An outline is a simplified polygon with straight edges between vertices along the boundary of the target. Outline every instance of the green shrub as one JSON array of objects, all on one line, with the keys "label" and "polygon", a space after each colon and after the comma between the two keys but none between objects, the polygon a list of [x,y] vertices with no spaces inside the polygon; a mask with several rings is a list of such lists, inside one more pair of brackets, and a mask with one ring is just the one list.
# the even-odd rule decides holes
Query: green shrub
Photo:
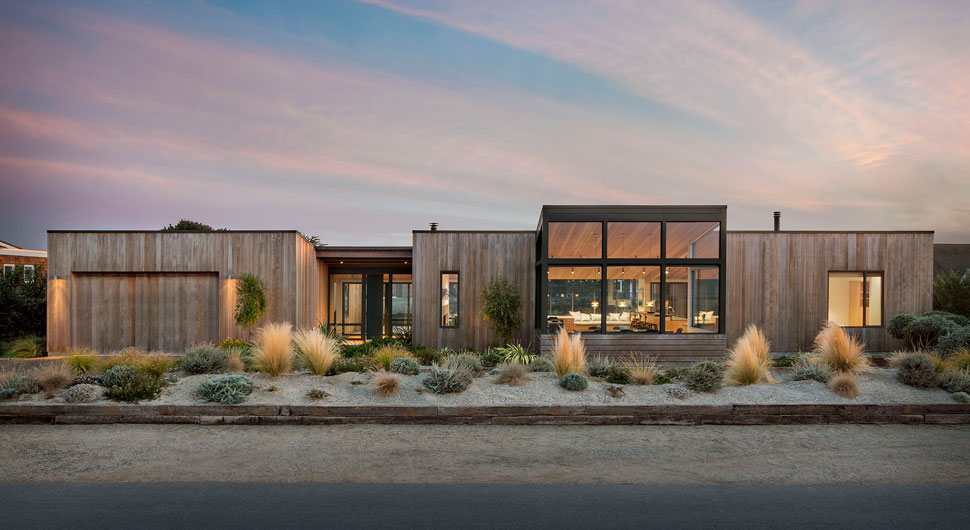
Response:
[{"label": "green shrub", "polygon": [[0,373],[0,399],[8,399],[21,394],[30,394],[39,392],[41,389],[40,381],[31,374],[27,374],[21,375],[11,371]]},{"label": "green shrub", "polygon": [[924,314],[924,316],[939,316],[950,321],[959,327],[970,326],[970,318],[961,314],[956,314],[951,312],[940,310],[934,310]]},{"label": "green shrub", "polygon": [[267,308],[267,300],[265,292],[265,287],[261,279],[251,274],[241,274],[237,281],[236,291],[237,297],[234,313],[234,317],[237,324],[249,328],[259,322]]},{"label": "green shrub", "polygon": [[951,395],[951,398],[955,401],[966,404],[970,404],[970,394],[963,392],[958,392]]},{"label": "green shrub", "polygon": [[950,356],[948,360],[957,370],[970,370],[970,348],[961,348]]},{"label": "green shrub", "polygon": [[554,371],[554,367],[552,361],[545,357],[536,357],[533,361],[529,363],[529,372],[550,372]]},{"label": "green shrub", "polygon": [[473,373],[466,366],[450,368],[436,365],[432,365],[430,374],[423,380],[423,384],[427,389],[436,394],[453,393],[458,393],[462,392],[468,388],[472,381]]},{"label": "green shrub", "polygon": [[199,397],[205,401],[210,402],[216,402],[224,404],[237,404],[243,402],[253,391],[255,386],[253,381],[248,377],[236,374],[229,374],[208,379],[202,382],[196,392]]},{"label": "green shrub", "polygon": [[490,347],[481,354],[480,359],[484,367],[494,367],[505,360],[504,350],[500,348]]},{"label": "green shrub", "polygon": [[80,350],[82,351],[75,352],[68,356],[67,361],[66,359],[67,364],[76,375],[83,375],[89,373],[94,367],[97,360],[96,356],[86,352],[88,351]]},{"label": "green shrub", "polygon": [[567,373],[560,378],[559,383],[560,385],[567,390],[574,391],[582,391],[588,388],[588,381],[586,377],[577,373]]},{"label": "green shrub", "polygon": [[587,361],[587,369],[590,376],[595,377],[605,377],[614,366],[614,362],[610,358],[600,355],[596,355]]},{"label": "green shrub", "polygon": [[45,355],[46,351],[46,343],[44,339],[40,337],[25,337],[12,342],[8,349],[7,355],[12,357],[23,358],[37,358]]},{"label": "green shrub", "polygon": [[932,315],[922,316],[915,319],[904,329],[904,339],[908,345],[916,349],[934,349],[939,339],[944,335],[957,327],[952,321],[938,314]]},{"label": "green shrub", "polygon": [[398,344],[388,345],[382,346],[374,351],[373,356],[382,366],[385,370],[389,370],[392,362],[398,358],[405,358],[411,356],[410,351]]},{"label": "green shrub", "polygon": [[788,355],[776,358],[772,360],[771,365],[775,367],[792,367],[798,359],[798,356],[786,356]]},{"label": "green shrub", "polygon": [[504,361],[508,363],[517,363],[527,365],[538,356],[531,353],[522,346],[517,344],[508,344],[502,349]]},{"label": "green shrub", "polygon": [[961,392],[970,393],[970,371],[963,371],[949,370],[937,374],[937,386],[948,392],[954,393]]},{"label": "green shrub", "polygon": [[684,383],[689,389],[700,392],[714,392],[720,389],[723,383],[723,369],[720,363],[712,361],[702,361],[693,364],[686,372],[684,376]]},{"label": "green shrub", "polygon": [[613,366],[609,370],[605,378],[606,382],[619,385],[623,385],[630,384],[631,380],[631,373],[629,369],[617,366]]},{"label": "green shrub", "polygon": [[216,347],[210,344],[202,344],[194,347],[187,352],[179,361],[179,368],[188,374],[225,373],[228,368],[228,354],[225,350]]},{"label": "green shrub", "polygon": [[480,293],[480,297],[483,303],[481,311],[484,320],[491,322],[494,334],[505,344],[511,343],[522,327],[522,298],[516,282],[511,282],[505,277],[497,277],[492,279]]},{"label": "green shrub", "polygon": [[803,355],[794,363],[793,367],[792,380],[798,381],[805,380],[812,380],[827,384],[833,375],[833,371],[829,365],[819,356],[813,356]]},{"label": "green shrub", "polygon": [[970,325],[953,329],[938,339],[937,352],[941,355],[945,357],[949,356],[963,349],[970,349]]},{"label": "green shrub", "polygon": [[119,365],[110,369],[111,377],[107,372],[102,379],[106,387],[105,396],[110,399],[117,401],[135,402],[157,398],[164,385],[163,380],[147,373],[139,372],[133,367],[124,365]]},{"label": "green shrub", "polygon": [[897,339],[906,340],[908,337],[906,333],[907,329],[917,317],[913,314],[899,314],[890,319],[886,327],[886,331],[893,337]]},{"label": "green shrub", "polygon": [[250,344],[241,339],[233,338],[227,338],[221,342],[219,346],[221,349],[228,350],[232,348],[250,348]]},{"label": "green shrub", "polygon": [[171,369],[176,366],[176,361],[171,357],[160,355],[147,355],[137,360],[135,367],[141,372],[161,378]]},{"label": "green shrub", "polygon": [[461,353],[448,356],[441,363],[442,367],[449,369],[461,371],[467,371],[473,376],[482,375],[485,371],[481,361],[476,355],[465,353]]},{"label": "green shrub", "polygon": [[23,336],[41,336],[46,333],[47,323],[47,284],[46,275],[39,270],[31,272],[18,264],[13,272],[0,275],[0,341]]},{"label": "green shrub", "polygon": [[413,352],[414,356],[419,360],[421,364],[429,366],[441,360],[444,356],[441,351],[422,346],[418,346]]},{"label": "green shrub", "polygon": [[390,365],[390,371],[396,373],[407,375],[417,375],[420,371],[420,365],[412,358],[403,357],[395,359]]},{"label": "green shrub", "polygon": [[658,371],[654,376],[653,385],[663,385],[673,383],[673,379],[671,377],[668,373],[662,371]]},{"label": "green shrub", "polygon": [[897,374],[897,379],[904,384],[920,388],[930,388],[936,384],[936,376],[937,372],[934,360],[927,354],[920,352],[911,352],[900,357],[895,363]]},{"label": "green shrub", "polygon": [[362,373],[379,371],[382,367],[378,361],[371,357],[357,357],[348,359],[339,359],[332,364],[329,374],[340,374],[350,372],[355,372]]},{"label": "green shrub", "polygon": [[952,271],[948,274],[940,274],[934,279],[933,300],[933,307],[938,310],[946,311],[951,313],[970,317],[970,267],[964,272]]}]

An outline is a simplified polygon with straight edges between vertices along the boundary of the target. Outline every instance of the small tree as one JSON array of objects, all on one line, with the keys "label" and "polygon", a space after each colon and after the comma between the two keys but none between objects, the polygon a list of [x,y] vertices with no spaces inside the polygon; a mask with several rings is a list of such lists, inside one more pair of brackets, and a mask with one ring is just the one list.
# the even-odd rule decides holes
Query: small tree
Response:
[{"label": "small tree", "polygon": [[522,324],[521,310],[522,306],[522,298],[519,292],[517,283],[508,281],[507,277],[497,277],[492,279],[482,291],[480,296],[483,302],[482,312],[484,320],[492,322],[493,331],[503,344],[511,343],[521,328]]},{"label": "small tree", "polygon": [[934,283],[934,296],[933,309],[970,317],[970,268],[965,272],[961,275],[956,271],[952,271],[948,274],[941,274],[936,277]]},{"label": "small tree", "polygon": [[0,340],[15,338],[23,336],[46,336],[46,320],[47,284],[46,277],[39,269],[27,270],[22,266],[17,266],[14,270],[4,273],[0,273]]},{"label": "small tree", "polygon": [[243,274],[239,277],[236,289],[237,293],[237,298],[234,316],[237,324],[250,328],[254,325],[262,318],[267,306],[267,300],[263,283],[257,276],[250,274]]}]

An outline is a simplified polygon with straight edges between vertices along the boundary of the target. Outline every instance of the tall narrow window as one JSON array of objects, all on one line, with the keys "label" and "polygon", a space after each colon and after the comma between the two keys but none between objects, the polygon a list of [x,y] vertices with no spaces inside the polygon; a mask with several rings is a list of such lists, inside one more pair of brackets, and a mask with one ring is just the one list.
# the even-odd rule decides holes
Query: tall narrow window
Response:
[{"label": "tall narrow window", "polygon": [[828,319],[840,325],[853,327],[882,326],[882,288],[883,272],[829,272],[828,279]]},{"label": "tall narrow window", "polygon": [[441,327],[457,328],[459,324],[459,273],[453,272],[441,272],[441,319],[440,323]]}]

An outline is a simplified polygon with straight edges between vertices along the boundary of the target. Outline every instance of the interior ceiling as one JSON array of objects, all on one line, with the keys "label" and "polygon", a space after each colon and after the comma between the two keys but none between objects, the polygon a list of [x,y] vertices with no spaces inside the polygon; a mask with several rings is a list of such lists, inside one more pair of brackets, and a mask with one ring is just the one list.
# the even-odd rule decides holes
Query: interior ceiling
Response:
[{"label": "interior ceiling", "polygon": [[[549,258],[601,258],[601,222],[549,222]],[[608,226],[609,236],[607,258],[660,258],[660,222],[610,222]],[[687,257],[690,245],[716,229],[719,223],[715,222],[667,222],[667,257]],[[705,238],[715,245],[712,251],[716,252],[718,237]]]},{"label": "interior ceiling", "polygon": [[[659,282],[660,274],[660,267],[656,266],[612,266],[607,268],[607,279],[626,279],[631,280],[635,279],[650,282]],[[552,280],[599,280],[601,276],[600,267],[580,267],[558,266],[548,268],[548,278]],[[684,267],[668,267],[667,281],[687,281],[689,268]],[[700,272],[699,279],[717,279],[716,268],[702,268],[696,267],[692,269]]]}]

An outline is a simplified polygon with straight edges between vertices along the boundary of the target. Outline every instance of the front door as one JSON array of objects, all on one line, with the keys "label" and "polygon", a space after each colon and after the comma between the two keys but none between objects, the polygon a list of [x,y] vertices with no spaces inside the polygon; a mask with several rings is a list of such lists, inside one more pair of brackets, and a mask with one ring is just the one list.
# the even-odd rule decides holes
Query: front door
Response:
[{"label": "front door", "polygon": [[383,279],[384,275],[381,273],[370,273],[366,275],[366,287],[365,291],[366,295],[366,317],[365,330],[367,339],[381,338],[383,335],[383,319],[384,295],[383,288],[384,284]]}]

